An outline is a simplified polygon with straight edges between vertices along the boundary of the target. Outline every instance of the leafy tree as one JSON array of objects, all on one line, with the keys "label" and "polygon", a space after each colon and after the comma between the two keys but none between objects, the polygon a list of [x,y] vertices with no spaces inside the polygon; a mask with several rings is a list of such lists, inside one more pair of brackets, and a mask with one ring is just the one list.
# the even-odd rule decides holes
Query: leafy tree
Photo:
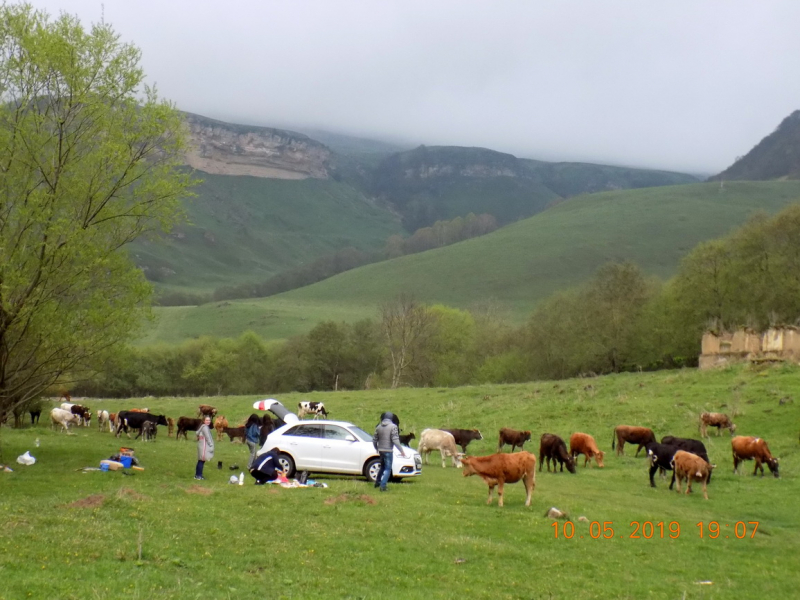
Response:
[{"label": "leafy tree", "polygon": [[28,5],[0,5],[0,415],[42,393],[48,386],[68,376],[78,379],[95,367],[106,352],[131,334],[142,318],[151,288],[123,250],[123,245],[148,232],[167,230],[181,213],[180,201],[192,183],[190,175],[179,169],[187,140],[179,113],[143,83],[139,49],[122,42],[106,23],[84,29],[76,18],[65,14],[54,20]]}]

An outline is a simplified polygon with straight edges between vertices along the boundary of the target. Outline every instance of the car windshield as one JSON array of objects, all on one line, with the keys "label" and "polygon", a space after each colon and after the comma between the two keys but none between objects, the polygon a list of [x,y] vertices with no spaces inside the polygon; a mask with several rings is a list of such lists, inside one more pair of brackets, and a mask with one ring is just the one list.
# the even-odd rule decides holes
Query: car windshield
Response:
[{"label": "car windshield", "polygon": [[355,434],[360,440],[368,442],[372,442],[373,436],[367,433],[361,429],[354,426],[350,428],[351,432]]}]

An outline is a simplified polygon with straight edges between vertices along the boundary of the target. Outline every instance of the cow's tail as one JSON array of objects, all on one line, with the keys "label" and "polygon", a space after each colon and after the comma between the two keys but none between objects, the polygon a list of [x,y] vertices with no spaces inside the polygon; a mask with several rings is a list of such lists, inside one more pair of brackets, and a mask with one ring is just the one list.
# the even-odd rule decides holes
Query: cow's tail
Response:
[{"label": "cow's tail", "polygon": [[616,449],[615,448],[616,438],[616,429],[615,427],[612,433],[612,450]]}]

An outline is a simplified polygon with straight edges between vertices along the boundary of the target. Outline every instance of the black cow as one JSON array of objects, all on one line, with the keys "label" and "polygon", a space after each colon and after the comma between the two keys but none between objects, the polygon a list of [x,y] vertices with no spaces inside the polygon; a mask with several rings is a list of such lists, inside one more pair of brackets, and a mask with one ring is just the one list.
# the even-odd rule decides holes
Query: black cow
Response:
[{"label": "black cow", "polygon": [[411,432],[413,433],[403,434],[399,434],[400,443],[406,446],[410,446],[410,443],[412,439],[416,439],[415,433]]},{"label": "black cow", "polygon": [[482,440],[483,438],[479,430],[475,429],[441,429],[444,431],[451,433],[453,436],[457,445],[461,447],[463,453],[466,453],[467,444],[474,440]]},{"label": "black cow", "polygon": [[116,437],[119,437],[123,428],[128,438],[130,438],[129,428],[138,430],[137,440],[142,434],[142,428],[144,423],[148,421],[156,425],[160,425],[169,426],[165,415],[156,415],[151,413],[147,413],[128,411],[120,411],[117,416],[117,426]]},{"label": "black cow", "polygon": [[33,409],[29,410],[32,425],[39,422],[39,420],[41,413],[42,412],[40,408],[36,408],[38,409]]},{"label": "black cow", "polygon": [[646,451],[649,463],[650,463],[649,474],[650,483],[651,487],[656,487],[654,479],[654,474],[660,469],[664,472],[673,470],[673,474],[669,488],[672,491],[675,480],[675,476],[673,469],[672,462],[675,454],[680,448],[674,445],[654,442],[651,442],[646,445]]},{"label": "black cow", "polygon": [[[681,438],[673,436],[664,436],[661,440],[661,444],[676,446],[679,449],[689,452],[698,456],[710,465],[711,463],[705,446],[701,441],[689,438]],[[713,469],[709,473],[708,483],[710,481]]]},{"label": "black cow", "polygon": [[203,423],[204,419],[180,416],[177,422],[176,440],[178,440],[182,434],[184,439],[188,441],[187,434],[188,431],[197,431]]},{"label": "black cow", "polygon": [[540,473],[546,458],[547,462],[548,473],[550,470],[550,462],[552,459],[553,469],[554,473],[557,460],[560,464],[560,470],[562,473],[565,463],[570,473],[576,473],[575,464],[575,459],[571,456],[563,439],[554,434],[545,433],[541,436],[540,443],[539,467]]}]

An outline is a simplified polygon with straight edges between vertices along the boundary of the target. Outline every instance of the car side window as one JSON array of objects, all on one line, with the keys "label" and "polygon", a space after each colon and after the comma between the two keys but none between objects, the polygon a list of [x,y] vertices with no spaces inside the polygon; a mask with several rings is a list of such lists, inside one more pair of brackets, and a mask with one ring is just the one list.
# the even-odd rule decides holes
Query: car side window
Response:
[{"label": "car side window", "polygon": [[284,435],[288,436],[307,437],[320,437],[321,431],[321,426],[312,424],[301,424],[287,431]]},{"label": "car side window", "polygon": [[339,426],[331,425],[324,425],[324,436],[326,439],[343,440],[350,440],[355,439],[353,435],[345,429]]}]

